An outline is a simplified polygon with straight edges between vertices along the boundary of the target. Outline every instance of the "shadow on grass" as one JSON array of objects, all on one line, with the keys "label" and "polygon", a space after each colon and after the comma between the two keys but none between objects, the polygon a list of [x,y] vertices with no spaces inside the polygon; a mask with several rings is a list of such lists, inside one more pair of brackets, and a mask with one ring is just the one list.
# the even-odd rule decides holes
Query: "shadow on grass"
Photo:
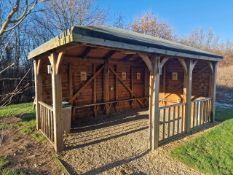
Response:
[{"label": "shadow on grass", "polygon": [[33,120],[35,120],[36,116],[35,117],[35,112],[30,112],[32,113],[26,113],[18,116],[22,121],[23,122],[27,122]]}]

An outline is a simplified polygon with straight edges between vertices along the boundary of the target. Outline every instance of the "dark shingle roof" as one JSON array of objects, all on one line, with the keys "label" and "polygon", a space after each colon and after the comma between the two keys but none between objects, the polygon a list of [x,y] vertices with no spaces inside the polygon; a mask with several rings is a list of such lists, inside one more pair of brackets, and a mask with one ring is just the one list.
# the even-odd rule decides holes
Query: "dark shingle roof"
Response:
[{"label": "dark shingle roof", "polygon": [[223,59],[222,56],[191,47],[181,44],[166,40],[160,38],[138,33],[131,31],[111,27],[101,26],[76,26],[66,31],[60,35],[43,44],[29,53],[29,59],[56,48],[66,45],[70,43],[83,43],[114,48],[130,50],[140,52],[144,52],[154,54],[161,54],[171,56],[176,56],[189,58],[210,60],[219,61]]}]

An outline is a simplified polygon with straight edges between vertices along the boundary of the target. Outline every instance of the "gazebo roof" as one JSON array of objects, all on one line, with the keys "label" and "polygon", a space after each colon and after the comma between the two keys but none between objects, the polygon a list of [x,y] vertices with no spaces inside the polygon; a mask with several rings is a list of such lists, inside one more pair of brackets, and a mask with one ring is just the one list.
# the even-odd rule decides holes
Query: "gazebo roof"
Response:
[{"label": "gazebo roof", "polygon": [[208,60],[215,61],[221,61],[223,58],[223,56],[215,54],[198,49],[181,44],[160,38],[138,33],[131,31],[117,28],[102,26],[75,26],[50,40],[36,48],[30,52],[28,58],[31,59],[36,57],[40,55],[58,48],[65,47],[69,45],[78,44],[84,44],[97,46],[106,47],[117,49],[121,49],[152,54],[161,54],[171,56],[183,57],[188,58]]}]

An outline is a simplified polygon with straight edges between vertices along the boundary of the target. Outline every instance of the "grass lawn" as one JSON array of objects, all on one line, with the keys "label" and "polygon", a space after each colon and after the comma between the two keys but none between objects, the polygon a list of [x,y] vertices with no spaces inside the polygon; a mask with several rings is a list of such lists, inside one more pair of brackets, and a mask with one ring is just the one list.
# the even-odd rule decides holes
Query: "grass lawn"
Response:
[{"label": "grass lawn", "polygon": [[0,123],[0,129],[16,128],[20,128],[21,132],[23,133],[31,136],[38,141],[43,141],[44,139],[44,138],[41,134],[36,131],[36,126],[35,113],[32,103],[20,103],[22,104],[17,104],[6,106],[8,107],[0,108],[0,117],[6,117],[17,116],[21,116],[21,121],[17,123],[12,124]]},{"label": "grass lawn", "polygon": [[18,104],[10,105],[6,107],[1,107],[0,110],[0,117],[16,116],[24,114],[33,114],[34,112],[33,106],[32,103],[20,103],[22,104]]},{"label": "grass lawn", "polygon": [[[0,123],[0,129],[19,128],[21,132],[27,135],[29,135],[39,142],[44,141],[44,136],[38,132],[36,130],[35,111],[34,111],[32,103],[21,103],[23,104],[10,105],[6,107],[2,108],[0,108],[0,117],[3,117],[20,116],[22,120],[16,123],[8,124],[10,123]],[[7,168],[7,166],[9,163],[7,159],[3,157],[0,157],[0,174],[13,175],[23,175],[24,173],[13,170]]]},{"label": "grass lawn", "polygon": [[199,170],[202,172],[212,174],[233,174],[233,115],[233,108],[217,108],[217,114],[216,119],[223,122],[213,128],[209,131],[178,147],[173,149],[171,152],[172,157],[173,157],[194,168]]}]

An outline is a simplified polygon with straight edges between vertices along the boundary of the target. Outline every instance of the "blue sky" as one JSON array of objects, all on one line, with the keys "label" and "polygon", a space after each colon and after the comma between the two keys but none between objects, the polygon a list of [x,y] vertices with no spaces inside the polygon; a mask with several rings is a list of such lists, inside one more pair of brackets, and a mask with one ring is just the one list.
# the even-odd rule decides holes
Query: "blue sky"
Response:
[{"label": "blue sky", "polygon": [[137,17],[143,15],[147,11],[151,11],[162,20],[166,22],[171,25],[178,35],[185,36],[189,33],[196,28],[211,29],[219,36],[221,40],[233,40],[233,0],[96,0],[97,6],[106,9],[108,12],[108,21],[113,22],[116,16],[120,15],[124,17],[124,22],[126,23],[130,22]]}]

